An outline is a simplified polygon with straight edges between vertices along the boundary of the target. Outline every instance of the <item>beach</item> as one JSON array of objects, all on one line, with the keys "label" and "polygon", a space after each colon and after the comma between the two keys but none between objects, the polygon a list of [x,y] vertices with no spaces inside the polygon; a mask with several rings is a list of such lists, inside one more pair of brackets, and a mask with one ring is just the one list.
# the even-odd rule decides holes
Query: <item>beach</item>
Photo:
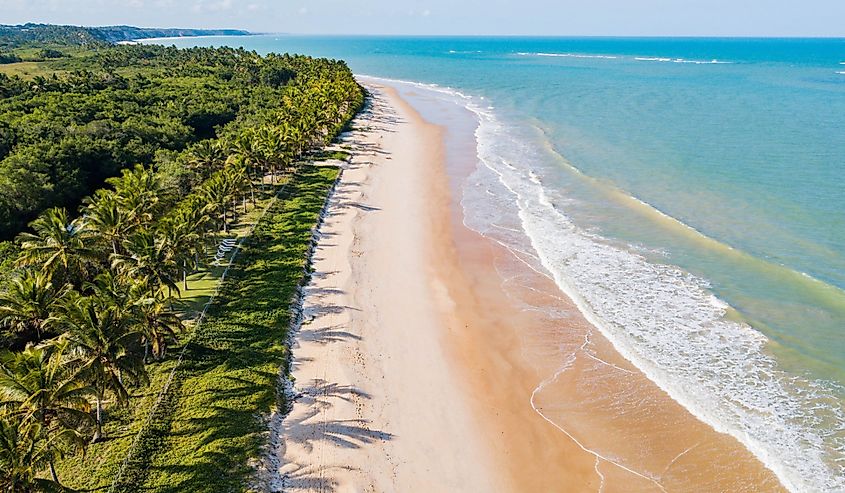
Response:
[{"label": "beach", "polygon": [[465,227],[456,186],[470,174],[475,164],[472,120],[464,120],[448,128],[426,122],[407,100],[423,105],[426,96],[406,89],[404,96],[382,81],[364,79],[374,99],[345,140],[352,153],[328,205],[313,257],[311,280],[304,289],[301,326],[293,338],[291,367],[293,404],[287,417],[275,416],[262,477],[266,489],[300,491],[780,491],[777,478],[734,438],[711,429],[678,404],[615,351],[550,279],[533,270],[513,252]]}]

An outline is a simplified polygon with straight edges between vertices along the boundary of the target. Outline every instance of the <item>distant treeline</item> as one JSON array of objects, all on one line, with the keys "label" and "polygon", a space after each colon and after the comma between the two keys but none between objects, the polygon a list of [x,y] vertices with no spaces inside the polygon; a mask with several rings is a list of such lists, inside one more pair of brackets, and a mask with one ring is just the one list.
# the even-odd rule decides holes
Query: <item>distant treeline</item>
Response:
[{"label": "distant treeline", "polygon": [[76,26],[65,26],[29,23],[21,25],[0,25],[0,50],[6,50],[32,44],[55,44],[71,46],[84,46],[88,47],[131,40],[164,37],[227,35],[235,36],[251,34],[247,31],[228,29],[176,29],[142,28],[127,26],[86,27]]}]

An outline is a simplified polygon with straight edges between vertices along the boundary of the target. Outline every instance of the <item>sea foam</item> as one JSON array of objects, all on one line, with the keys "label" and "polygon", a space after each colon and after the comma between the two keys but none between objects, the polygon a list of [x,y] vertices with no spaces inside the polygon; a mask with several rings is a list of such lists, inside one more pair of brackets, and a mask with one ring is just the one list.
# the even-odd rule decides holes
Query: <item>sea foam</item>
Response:
[{"label": "sea foam", "polygon": [[[566,53],[523,52],[519,52],[515,54],[519,56],[542,57],[577,58],[582,59],[606,59],[610,60],[625,59],[625,57],[612,55],[592,54]],[[733,62],[715,59],[707,60],[696,60],[680,58],[637,56],[632,60],[651,62],[664,62],[669,63],[692,64],[704,65],[709,64],[732,64]]]},{"label": "sea foam", "polygon": [[606,55],[578,54],[572,53],[535,53],[521,52],[516,55],[523,56],[552,57],[574,58],[593,59],[615,59],[620,58],[616,56]]},{"label": "sea foam", "polygon": [[692,60],[680,58],[651,57],[634,57],[635,60],[640,61],[663,62],[677,63],[690,64],[730,64],[733,62],[719,60],[715,59],[709,60]]},{"label": "sea foam", "polygon": [[[578,306],[585,317],[611,341],[616,349],[670,396],[716,430],[734,436],[776,474],[790,491],[845,491],[845,412],[836,397],[821,383],[786,374],[767,351],[767,338],[749,325],[725,319],[728,305],[712,294],[706,281],[672,265],[653,263],[633,248],[627,248],[575,224],[566,213],[567,198],[543,185],[544,162],[535,145],[523,139],[517,139],[495,113],[476,103],[474,97],[436,85],[389,81],[429,89],[475,113],[479,122],[476,133],[480,171],[469,179],[488,192],[463,199],[466,225],[506,246],[538,272],[548,275]],[[504,210],[516,210],[523,231],[495,227]],[[493,189],[506,190],[508,195],[489,193]],[[484,176],[494,178],[495,183],[484,184]]]}]

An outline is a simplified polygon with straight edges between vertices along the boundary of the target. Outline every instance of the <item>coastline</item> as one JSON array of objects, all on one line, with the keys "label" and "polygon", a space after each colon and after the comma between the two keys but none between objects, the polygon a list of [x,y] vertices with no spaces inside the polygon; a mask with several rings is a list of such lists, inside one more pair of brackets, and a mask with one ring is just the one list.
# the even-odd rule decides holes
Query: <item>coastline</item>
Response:
[{"label": "coastline", "polygon": [[[456,187],[475,165],[473,132],[459,137],[461,149],[445,148],[446,129],[425,122],[402,94],[378,81],[367,81],[375,96],[375,111],[360,123],[373,128],[353,134],[354,156],[332,198],[314,260],[314,277],[305,289],[304,312],[306,320],[294,346],[292,375],[300,396],[271,440],[280,468],[270,473],[270,484],[304,489],[411,490],[551,491],[565,486],[566,491],[656,491],[694,487],[746,489],[757,484],[774,491],[781,487],[771,473],[732,437],[714,432],[665,394],[614,350],[549,279],[527,271],[508,249],[464,227]],[[533,306],[554,306],[565,311],[565,319],[547,320],[519,306],[528,300]],[[550,343],[582,349],[561,368],[561,352],[547,350]],[[517,275],[524,284],[505,291],[501,272]],[[596,393],[631,397],[631,391],[642,393],[630,402],[609,402]]]},{"label": "coastline", "polygon": [[[331,198],[313,258],[311,282],[304,288],[303,321],[292,349],[292,375],[297,396],[287,416],[271,434],[268,464],[276,464],[260,474],[264,490],[286,489],[358,491],[466,490],[503,491],[506,478],[498,476],[479,429],[447,360],[440,332],[441,318],[436,307],[445,302],[430,290],[427,260],[431,258],[429,233],[435,220],[420,189],[437,178],[425,161],[439,159],[441,129],[425,123],[388,93],[373,100],[371,109],[357,121],[348,142],[354,155]],[[418,220],[407,221],[408,214]]]}]

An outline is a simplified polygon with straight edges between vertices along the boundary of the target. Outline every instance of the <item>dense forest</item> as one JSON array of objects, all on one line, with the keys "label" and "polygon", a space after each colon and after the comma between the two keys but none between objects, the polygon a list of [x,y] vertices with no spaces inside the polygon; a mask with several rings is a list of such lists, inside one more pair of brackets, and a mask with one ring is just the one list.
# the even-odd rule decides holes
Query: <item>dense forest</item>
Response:
[{"label": "dense forest", "polygon": [[0,239],[11,239],[42,211],[50,207],[76,208],[81,199],[103,184],[104,180],[135,164],[167,161],[169,152],[183,151],[189,145],[215,136],[215,129],[255,112],[264,101],[280,97],[281,89],[297,70],[305,68],[302,61],[289,57],[258,58],[251,54],[230,50],[195,49],[182,51],[163,47],[121,46],[97,51],[73,60],[74,66],[62,75],[38,76],[30,80],[0,75],[0,235]]},{"label": "dense forest", "polygon": [[[267,55],[230,48],[181,49],[153,46],[98,46],[93,49],[78,47],[53,63],[48,73],[29,78],[0,73],[0,232],[7,241],[0,249],[0,491],[49,491],[62,489],[55,465],[64,457],[83,457],[90,444],[106,440],[106,419],[133,399],[133,390],[149,385],[152,368],[172,361],[167,349],[181,342],[190,312],[180,301],[180,290],[187,287],[187,275],[213,266],[232,245],[224,240],[214,256],[215,248],[239,220],[268,198],[318,150],[333,140],[363,106],[365,94],[343,62],[288,55]],[[37,49],[61,49],[61,44]]]}]

